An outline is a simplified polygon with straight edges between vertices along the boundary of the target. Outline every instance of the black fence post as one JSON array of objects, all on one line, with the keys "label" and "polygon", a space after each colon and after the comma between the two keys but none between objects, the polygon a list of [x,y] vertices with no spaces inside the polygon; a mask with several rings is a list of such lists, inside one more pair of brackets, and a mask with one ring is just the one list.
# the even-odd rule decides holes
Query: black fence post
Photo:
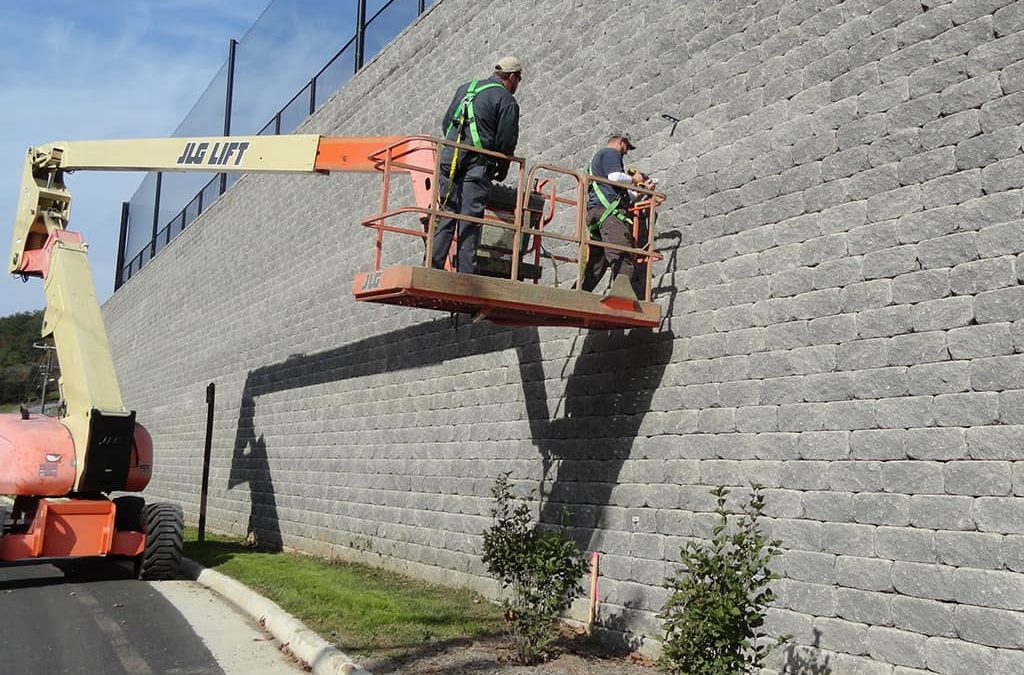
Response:
[{"label": "black fence post", "polygon": [[122,202],[121,216],[119,238],[116,261],[114,284],[114,291],[117,291],[124,283],[123,272],[129,222],[130,202]]},{"label": "black fence post", "polygon": [[[229,136],[231,132],[231,125],[233,94],[233,87],[235,71],[235,60],[236,50],[238,42],[234,39],[230,39],[229,44],[226,79],[225,94],[225,106],[224,117],[223,136]],[[227,190],[227,173],[222,173],[220,177],[220,184],[219,191],[221,195]]]},{"label": "black fence post", "polygon": [[207,503],[209,478],[212,449],[212,443],[215,396],[215,383],[211,382],[206,388],[207,411],[207,418],[202,475],[198,532],[198,541],[203,542],[205,538]]},{"label": "black fence post", "polygon": [[365,39],[366,17],[366,0],[357,0],[357,17],[355,41],[354,68],[357,73],[364,66]]},{"label": "black fence post", "polygon": [[311,115],[315,112],[316,106],[316,77],[313,77],[310,81],[309,109],[308,113]]},{"label": "black fence post", "polygon": [[154,210],[152,222],[152,230],[150,248],[150,259],[156,255],[156,248],[158,232],[162,182],[162,172],[156,172],[156,181],[154,203]]},{"label": "black fence post", "polygon": [[419,0],[418,3],[418,9],[417,14],[419,15],[424,13],[425,9],[425,0]]}]

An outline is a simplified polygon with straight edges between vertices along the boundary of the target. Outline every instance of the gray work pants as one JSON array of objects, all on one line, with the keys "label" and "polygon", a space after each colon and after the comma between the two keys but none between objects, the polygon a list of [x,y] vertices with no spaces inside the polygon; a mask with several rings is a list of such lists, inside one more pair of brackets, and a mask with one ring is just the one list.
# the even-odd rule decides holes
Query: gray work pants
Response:
[{"label": "gray work pants", "polygon": [[[487,196],[493,184],[486,166],[482,164],[477,164],[468,168],[463,175],[450,183],[445,175],[439,182],[439,199],[444,210],[463,215],[467,215],[479,218],[483,216]],[[434,235],[431,256],[431,268],[444,269],[453,236],[457,229],[458,237],[457,256],[453,269],[459,273],[476,273],[475,255],[479,243],[481,226],[475,223],[448,218],[440,221],[436,227]]]},{"label": "gray work pants", "polygon": [[[594,290],[608,268],[612,267],[612,279],[623,273],[632,283],[635,269],[634,258],[632,254],[592,245],[588,248],[588,258],[582,285],[582,289],[589,292]],[[610,214],[600,227],[600,239],[605,242],[633,248],[632,223],[631,225]],[[588,209],[588,223],[596,223],[604,212],[604,208],[598,207]]]}]

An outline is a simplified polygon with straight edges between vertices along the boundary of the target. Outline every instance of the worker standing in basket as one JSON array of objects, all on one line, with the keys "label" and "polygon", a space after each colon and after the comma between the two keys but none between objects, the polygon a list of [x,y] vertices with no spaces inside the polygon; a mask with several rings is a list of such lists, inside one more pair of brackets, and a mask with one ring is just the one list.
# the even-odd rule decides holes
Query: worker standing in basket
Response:
[{"label": "worker standing in basket", "polygon": [[[514,154],[519,137],[519,106],[514,96],[524,73],[520,61],[513,57],[504,57],[495,65],[493,77],[472,81],[459,87],[442,120],[442,129],[445,139],[508,155]],[[486,197],[494,181],[502,181],[509,171],[509,161],[443,145],[440,156],[439,201],[442,209],[451,212],[481,218],[484,211]],[[434,234],[431,256],[431,267],[443,269],[456,228],[458,233],[457,257],[451,268],[461,273],[476,273],[475,254],[480,238],[480,224],[449,218],[439,222]]]},{"label": "worker standing in basket", "polygon": [[[587,207],[588,230],[592,239],[627,247],[633,247],[632,221],[627,212],[632,200],[628,190],[593,181],[590,185]],[[610,266],[612,270],[612,293],[619,295],[637,295],[631,285],[635,269],[635,262],[632,254],[599,246],[591,245],[588,250],[587,262],[581,289],[592,292]],[[638,171],[629,176],[624,169],[623,157],[635,147],[627,135],[612,135],[605,146],[594,155],[588,168],[589,174],[611,181],[644,186],[645,176]],[[622,281],[615,283],[620,276]]]}]

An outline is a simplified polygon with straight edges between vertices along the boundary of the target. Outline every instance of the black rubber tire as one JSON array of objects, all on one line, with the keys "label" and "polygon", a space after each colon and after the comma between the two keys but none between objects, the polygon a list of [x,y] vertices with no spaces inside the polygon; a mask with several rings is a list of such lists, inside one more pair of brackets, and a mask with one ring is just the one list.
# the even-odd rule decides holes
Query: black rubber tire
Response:
[{"label": "black rubber tire", "polygon": [[139,557],[137,565],[139,578],[145,580],[173,579],[178,577],[182,550],[184,529],[183,512],[180,506],[166,503],[146,504],[144,511],[146,541],[145,550]]},{"label": "black rubber tire", "polygon": [[115,508],[115,529],[119,531],[124,531],[145,532],[145,527],[143,517],[145,502],[144,498],[137,496],[132,495],[116,497],[113,501]]}]

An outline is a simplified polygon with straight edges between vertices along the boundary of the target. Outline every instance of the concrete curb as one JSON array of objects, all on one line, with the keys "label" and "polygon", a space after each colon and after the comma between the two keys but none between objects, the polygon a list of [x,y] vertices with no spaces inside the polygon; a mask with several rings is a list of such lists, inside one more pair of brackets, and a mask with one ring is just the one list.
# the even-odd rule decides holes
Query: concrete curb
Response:
[{"label": "concrete curb", "polygon": [[373,675],[354,662],[351,658],[325,641],[301,622],[286,612],[276,604],[240,583],[216,571],[208,569],[184,557],[181,562],[182,573],[227,599],[263,626],[298,658],[310,665],[313,675]]}]

